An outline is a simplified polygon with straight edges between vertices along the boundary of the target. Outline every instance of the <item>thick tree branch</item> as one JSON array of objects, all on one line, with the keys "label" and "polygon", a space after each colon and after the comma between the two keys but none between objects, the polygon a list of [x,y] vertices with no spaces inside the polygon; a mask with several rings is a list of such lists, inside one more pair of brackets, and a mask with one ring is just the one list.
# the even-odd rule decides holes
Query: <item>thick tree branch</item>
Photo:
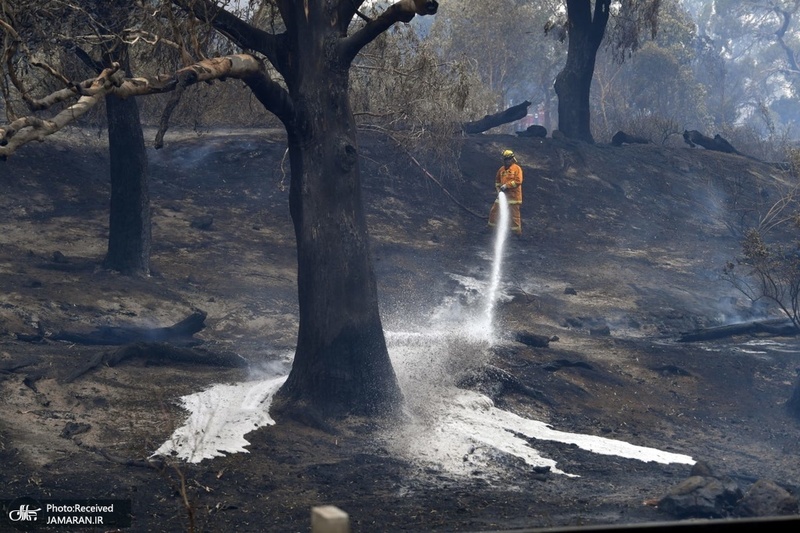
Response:
[{"label": "thick tree branch", "polygon": [[[23,117],[0,129],[0,158],[5,158],[21,146],[34,140],[40,140],[59,131],[76,120],[109,94],[124,98],[175,91],[181,85],[187,86],[198,83],[227,78],[241,79],[247,83],[257,83],[269,87],[270,91],[257,95],[267,108],[282,119],[291,115],[288,93],[269,77],[262,62],[253,56],[246,54],[229,56],[207,59],[180,70],[170,77],[141,78],[125,78],[116,65],[114,69],[106,69],[99,77],[80,83],[81,90],[63,89],[37,101],[46,109],[57,103],[78,97],[78,101],[51,119],[43,119],[31,116]],[[275,101],[263,101],[269,97]]]},{"label": "thick tree branch", "polygon": [[275,35],[259,29],[247,23],[209,0],[171,0],[174,4],[203,22],[208,23],[243,49],[255,50],[265,55],[270,62],[283,75],[286,68],[286,52],[283,42],[285,38],[284,34]]},{"label": "thick tree branch", "polygon": [[264,108],[278,117],[287,128],[291,126],[294,119],[294,108],[289,94],[286,89],[269,76],[265,68],[263,68],[258,71],[254,72],[243,79]]},{"label": "thick tree branch", "polygon": [[[778,16],[783,20],[780,28],[776,33],[776,38],[779,45],[783,50],[787,58],[791,71],[796,74],[800,71],[796,57],[795,51],[785,42],[785,35],[791,24],[793,12],[782,10],[777,7],[774,10]],[[794,8],[797,9],[797,4]]]},{"label": "thick tree branch", "polygon": [[339,58],[342,66],[349,66],[360,50],[397,22],[410,22],[415,15],[434,15],[438,9],[438,2],[434,0],[400,0],[387,8],[380,16],[369,22],[362,28],[339,42]]},{"label": "thick tree branch", "polygon": [[338,8],[338,22],[340,31],[345,32],[354,16],[357,15],[368,23],[372,20],[365,16],[359,11],[365,0],[340,0]]},{"label": "thick tree branch", "polygon": [[121,83],[121,73],[118,69],[119,65],[116,65],[112,68],[106,69],[88,85],[88,94],[80,97],[76,103],[62,111],[50,120],[43,120],[36,117],[23,117],[14,121],[8,126],[0,129],[0,158],[4,159],[22,145],[34,140],[40,140],[62,129],[67,125],[75,121],[98,103],[107,93],[111,92],[113,88]]}]

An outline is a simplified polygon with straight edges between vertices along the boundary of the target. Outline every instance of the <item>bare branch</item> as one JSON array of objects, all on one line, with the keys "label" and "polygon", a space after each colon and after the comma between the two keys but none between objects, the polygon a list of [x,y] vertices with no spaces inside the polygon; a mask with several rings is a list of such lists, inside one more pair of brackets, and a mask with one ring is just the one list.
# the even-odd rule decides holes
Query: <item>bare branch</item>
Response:
[{"label": "bare branch", "polygon": [[48,109],[58,103],[79,97],[76,103],[49,119],[34,117],[23,117],[0,129],[0,158],[5,158],[21,146],[34,140],[40,140],[59,131],[79,118],[106,96],[111,94],[124,98],[176,91],[178,87],[227,78],[239,79],[262,88],[257,95],[267,109],[283,120],[291,116],[291,107],[288,93],[277,83],[270,79],[262,62],[252,55],[239,54],[230,56],[207,59],[186,67],[167,77],[137,78],[125,78],[118,65],[111,69],[105,69],[99,77],[79,83],[80,89],[63,89],[37,101],[40,109]]},{"label": "bare branch", "polygon": [[62,129],[82,116],[93,107],[120,82],[121,73],[118,64],[113,67],[105,70],[89,84],[89,95],[81,96],[76,103],[62,111],[50,120],[43,120],[36,117],[23,117],[14,121],[7,128],[0,128],[0,158],[4,159],[22,145],[35,140],[40,140]]},{"label": "bare branch", "polygon": [[363,27],[352,35],[341,40],[339,44],[339,56],[342,66],[349,66],[359,51],[392,26],[399,22],[409,22],[417,15],[434,15],[438,9],[438,2],[434,0],[401,0],[391,5],[377,18],[370,21]]}]

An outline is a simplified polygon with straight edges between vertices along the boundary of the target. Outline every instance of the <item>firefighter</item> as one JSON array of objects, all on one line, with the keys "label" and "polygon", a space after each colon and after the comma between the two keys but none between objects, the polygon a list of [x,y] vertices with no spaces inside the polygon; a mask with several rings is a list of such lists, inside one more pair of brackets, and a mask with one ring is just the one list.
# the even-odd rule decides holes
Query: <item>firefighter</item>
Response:
[{"label": "firefighter", "polygon": [[[500,167],[496,175],[495,186],[498,193],[502,191],[506,194],[508,201],[510,213],[510,224],[511,230],[520,237],[522,233],[520,207],[522,203],[522,191],[523,173],[521,168],[517,163],[513,151],[508,149],[503,151],[502,155],[503,159],[503,166]],[[491,207],[489,218],[489,226],[495,228],[499,211],[498,199]]]}]

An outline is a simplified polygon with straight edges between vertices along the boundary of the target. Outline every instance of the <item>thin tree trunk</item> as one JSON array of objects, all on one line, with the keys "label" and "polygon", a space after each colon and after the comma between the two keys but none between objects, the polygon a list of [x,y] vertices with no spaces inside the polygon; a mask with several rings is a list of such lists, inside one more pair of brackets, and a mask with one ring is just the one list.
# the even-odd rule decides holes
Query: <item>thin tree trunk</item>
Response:
[{"label": "thin tree trunk", "polygon": [[104,263],[105,267],[129,275],[148,274],[151,242],[151,219],[148,180],[148,164],[138,106],[135,98],[121,99],[113,95],[106,97],[110,167],[111,192],[109,226],[108,248]]},{"label": "thin tree trunk", "polygon": [[583,0],[567,0],[569,25],[568,36],[568,53],[565,67],[558,75],[554,86],[558,99],[559,129],[566,137],[593,143],[590,120],[590,93],[597,52],[603,37],[608,18],[609,0],[599,0],[594,3],[594,15],[590,2]]}]

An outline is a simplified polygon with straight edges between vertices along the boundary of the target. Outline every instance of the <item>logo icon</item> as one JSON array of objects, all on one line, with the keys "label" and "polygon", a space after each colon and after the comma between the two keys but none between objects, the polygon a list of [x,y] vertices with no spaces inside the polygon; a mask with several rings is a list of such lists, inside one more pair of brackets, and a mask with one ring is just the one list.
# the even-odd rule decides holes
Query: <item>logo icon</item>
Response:
[{"label": "logo icon", "polygon": [[7,522],[6,523],[20,530],[28,530],[34,528],[39,524],[43,522],[45,517],[45,512],[41,503],[34,499],[29,497],[23,497],[11,501],[8,505],[4,505]]},{"label": "logo icon", "polygon": [[9,510],[8,516],[12,522],[25,521],[23,522],[32,521],[36,521],[38,518],[38,514],[42,509],[40,508],[32,509],[30,504],[20,504],[18,508]]}]

